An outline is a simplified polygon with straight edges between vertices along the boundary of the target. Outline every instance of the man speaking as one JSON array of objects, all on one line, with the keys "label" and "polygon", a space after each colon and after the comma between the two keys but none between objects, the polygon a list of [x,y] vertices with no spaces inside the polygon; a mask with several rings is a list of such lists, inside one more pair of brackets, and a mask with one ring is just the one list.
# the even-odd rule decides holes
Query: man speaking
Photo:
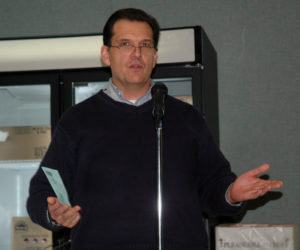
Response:
[{"label": "man speaking", "polygon": [[[153,107],[151,89],[154,84],[150,76],[158,58],[157,48],[159,36],[159,25],[153,17],[138,9],[121,9],[112,14],[105,25],[103,32],[104,45],[101,49],[101,56],[104,63],[111,67],[112,76],[108,88],[65,112],[57,126],[51,143],[41,165],[59,171],[68,192],[71,205],[61,204],[55,195],[43,171],[40,167],[30,182],[30,194],[27,204],[28,213],[34,222],[51,230],[59,230],[64,227],[71,228],[71,250],[126,250],[130,249],[145,250],[157,249],[157,216],[156,133],[152,113]],[[228,162],[215,144],[202,116],[194,107],[167,95],[163,120],[163,167],[164,199],[163,220],[164,249],[169,250],[193,249],[202,250],[207,249],[207,237],[201,214],[231,216],[241,211],[245,200],[257,198],[273,188],[280,188],[282,181],[264,180],[257,177],[270,168],[266,163],[237,177],[232,173]]]}]

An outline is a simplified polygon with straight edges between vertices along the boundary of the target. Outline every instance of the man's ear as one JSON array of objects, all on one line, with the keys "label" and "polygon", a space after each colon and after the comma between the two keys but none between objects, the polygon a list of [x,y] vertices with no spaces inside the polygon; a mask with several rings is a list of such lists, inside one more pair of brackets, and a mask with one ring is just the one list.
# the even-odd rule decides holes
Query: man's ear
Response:
[{"label": "man's ear", "polygon": [[101,58],[104,64],[108,66],[110,66],[109,50],[109,47],[105,45],[104,44],[101,48]]}]

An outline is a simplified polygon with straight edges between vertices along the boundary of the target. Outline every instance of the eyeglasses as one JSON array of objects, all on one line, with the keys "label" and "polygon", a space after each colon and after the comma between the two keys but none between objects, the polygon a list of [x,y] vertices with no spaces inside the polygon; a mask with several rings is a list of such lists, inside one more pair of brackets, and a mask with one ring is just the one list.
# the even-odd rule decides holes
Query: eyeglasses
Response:
[{"label": "eyeglasses", "polygon": [[119,46],[113,46],[111,45],[107,47],[117,48],[119,49],[121,53],[126,54],[132,54],[136,49],[140,49],[140,52],[144,54],[149,54],[154,51],[152,50],[154,49],[156,50],[152,44],[153,43],[148,42],[144,42],[142,43],[138,46],[136,46],[129,42],[121,42]]}]

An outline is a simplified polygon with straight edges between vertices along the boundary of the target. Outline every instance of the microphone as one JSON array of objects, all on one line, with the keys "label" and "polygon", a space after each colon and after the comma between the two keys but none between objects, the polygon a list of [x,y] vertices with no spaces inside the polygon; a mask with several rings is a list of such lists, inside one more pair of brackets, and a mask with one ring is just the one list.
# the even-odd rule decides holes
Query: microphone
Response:
[{"label": "microphone", "polygon": [[155,123],[155,128],[158,129],[161,121],[164,115],[165,109],[165,101],[168,91],[168,90],[165,84],[161,82],[158,82],[152,87],[151,92],[152,97],[153,101],[153,109],[152,113]]}]

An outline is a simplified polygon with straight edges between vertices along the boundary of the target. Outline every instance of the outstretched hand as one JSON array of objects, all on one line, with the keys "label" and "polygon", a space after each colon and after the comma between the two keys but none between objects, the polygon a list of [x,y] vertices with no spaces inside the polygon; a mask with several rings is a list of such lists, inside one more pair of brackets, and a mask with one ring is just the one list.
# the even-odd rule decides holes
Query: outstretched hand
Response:
[{"label": "outstretched hand", "polygon": [[229,189],[227,193],[227,197],[228,201],[232,203],[236,203],[244,201],[259,198],[257,197],[262,196],[269,191],[276,188],[280,188],[283,184],[283,182],[279,180],[265,180],[258,177],[260,175],[266,172],[271,167],[267,164],[264,164],[256,168],[246,172],[238,177],[232,184]]},{"label": "outstretched hand", "polygon": [[56,197],[49,197],[47,198],[48,206],[48,211],[52,220],[56,221],[57,223],[61,225],[69,228],[73,228],[79,221],[81,218],[81,216],[79,212],[82,208],[80,206],[76,206],[72,207],[66,204],[62,205]]}]

